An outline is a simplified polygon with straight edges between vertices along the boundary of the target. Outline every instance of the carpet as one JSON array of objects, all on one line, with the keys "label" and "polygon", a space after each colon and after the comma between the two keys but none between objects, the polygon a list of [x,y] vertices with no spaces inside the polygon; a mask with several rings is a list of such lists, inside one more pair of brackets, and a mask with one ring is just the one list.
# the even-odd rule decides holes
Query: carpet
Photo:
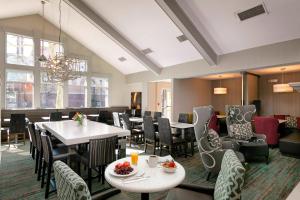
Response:
[{"label": "carpet", "polygon": [[[285,199],[295,186],[300,180],[300,160],[298,159],[281,155],[278,149],[270,149],[270,162],[267,166],[265,163],[248,163],[246,166],[247,171],[246,172],[245,183],[242,194],[242,199],[257,200],[263,199],[268,200],[278,200]],[[0,151],[0,200],[26,199],[44,199],[44,189],[40,189],[40,182],[36,181],[36,174],[34,174],[34,162],[29,154],[29,147],[28,142],[26,146],[21,145],[16,148],[7,149],[7,147],[3,146]],[[206,181],[207,173],[201,163],[198,152],[192,157],[185,158],[183,157],[179,157],[175,160],[183,165],[186,170],[186,177],[184,182],[189,183],[201,183],[214,184],[216,177],[212,177],[210,181]],[[150,199],[164,199],[168,191],[158,193],[150,194]],[[108,187],[108,184],[102,185],[95,180],[93,183],[93,191]],[[140,199],[140,195],[133,193],[123,193],[131,199]],[[56,199],[56,193],[51,193],[49,199]]]}]

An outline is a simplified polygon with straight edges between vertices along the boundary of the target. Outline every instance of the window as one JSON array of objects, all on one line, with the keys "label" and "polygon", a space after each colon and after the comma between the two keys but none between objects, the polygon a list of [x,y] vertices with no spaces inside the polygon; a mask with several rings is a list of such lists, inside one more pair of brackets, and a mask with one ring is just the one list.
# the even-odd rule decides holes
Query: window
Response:
[{"label": "window", "polygon": [[40,95],[40,104],[41,108],[61,108],[63,105],[63,92],[62,86],[56,83],[53,83],[49,81],[46,73],[42,71],[41,76]]},{"label": "window", "polygon": [[88,67],[87,60],[79,60],[79,71],[82,72],[87,72],[88,68],[87,70]]},{"label": "window", "polygon": [[[42,54],[43,52],[43,54],[46,58],[53,57],[55,56],[57,52],[62,52],[63,54],[64,50],[63,45],[61,43],[45,40],[41,40],[40,43],[41,50],[40,54]],[[42,68],[43,67],[43,63],[41,63]]]},{"label": "window", "polygon": [[86,107],[87,105],[87,86],[86,77],[81,77],[74,80],[69,80],[68,83],[68,97],[69,107]]},{"label": "window", "polygon": [[91,77],[91,107],[107,107],[108,105],[108,79],[105,78]]},{"label": "window", "polygon": [[21,65],[34,66],[34,45],[33,38],[25,36],[8,33],[6,35],[6,63],[11,64]]},{"label": "window", "polygon": [[31,108],[33,107],[33,103],[34,77],[33,72],[29,71],[13,70],[6,70],[6,91],[5,95],[6,101],[6,108],[10,109],[21,108]]}]

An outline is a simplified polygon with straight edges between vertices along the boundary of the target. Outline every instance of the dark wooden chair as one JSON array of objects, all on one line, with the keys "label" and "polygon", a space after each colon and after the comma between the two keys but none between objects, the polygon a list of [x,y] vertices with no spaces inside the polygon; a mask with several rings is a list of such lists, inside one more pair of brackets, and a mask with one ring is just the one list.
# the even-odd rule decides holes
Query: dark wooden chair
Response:
[{"label": "dark wooden chair", "polygon": [[158,121],[158,118],[162,117],[162,112],[154,112],[153,121],[156,122]]},{"label": "dark wooden chair", "polygon": [[75,111],[70,111],[69,114],[69,120],[72,120],[75,115],[77,112]]},{"label": "dark wooden chair", "polygon": [[143,117],[147,116],[151,116],[151,111],[144,111],[144,113]]},{"label": "dark wooden chair", "polygon": [[31,155],[32,153],[32,158],[36,160],[35,171],[36,174],[37,172],[38,167],[37,169],[38,162],[38,159],[36,159],[37,146],[36,137],[35,130],[35,126],[34,124],[30,122],[27,127],[28,127],[28,132],[32,142],[32,148]]},{"label": "dark wooden chair", "polygon": [[50,113],[50,121],[61,121],[62,119],[62,112],[54,112]]},{"label": "dark wooden chair", "polygon": [[10,144],[11,136],[14,136],[15,141],[17,142],[19,138],[19,134],[20,135],[22,136],[22,140],[24,143],[25,146],[25,141],[26,137],[25,132],[26,134],[26,119],[25,114],[11,114],[10,123],[10,125],[8,131],[8,138],[7,138],[9,146],[10,148]]},{"label": "dark wooden chair", "polygon": [[153,146],[153,154],[155,155],[156,146],[157,147],[159,147],[159,136],[158,132],[155,132],[155,130],[152,118],[151,116],[144,116],[143,120],[144,126],[145,144],[145,152],[147,151],[147,147],[148,145]]},{"label": "dark wooden chair", "polygon": [[134,128],[133,128],[131,123],[129,119],[129,116],[126,114],[122,114],[122,116],[123,128],[130,131],[131,133],[130,137],[129,138],[129,145],[130,147],[133,141],[137,144],[145,142],[144,141],[144,131],[142,129]]}]

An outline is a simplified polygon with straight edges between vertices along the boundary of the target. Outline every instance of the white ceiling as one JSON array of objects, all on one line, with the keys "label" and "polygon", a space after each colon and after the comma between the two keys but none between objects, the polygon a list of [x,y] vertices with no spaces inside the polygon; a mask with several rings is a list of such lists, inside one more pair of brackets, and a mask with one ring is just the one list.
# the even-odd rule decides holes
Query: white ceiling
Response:
[{"label": "white ceiling", "polygon": [[266,68],[255,70],[250,70],[249,72],[253,73],[254,74],[260,75],[275,74],[282,73],[282,72],[286,73],[295,72],[299,72],[300,70],[300,65],[291,65],[287,66],[283,66],[273,67]]},{"label": "white ceiling", "polygon": [[205,76],[200,77],[201,79],[212,80],[230,79],[233,78],[240,78],[241,76],[241,74],[239,73],[226,73],[222,74],[216,74]]},{"label": "white ceiling", "polygon": [[[300,5],[300,0],[236,0],[227,0],[221,3],[220,0],[178,0],[182,4],[186,4],[185,9],[187,10],[187,14],[192,17],[193,21],[197,25],[200,32],[204,33],[204,34],[210,43],[218,54],[223,54],[251,48],[275,43],[293,39],[300,38],[300,19],[299,15]],[[254,18],[249,19],[242,22],[238,19],[235,13],[239,11],[244,11],[261,3],[264,2],[269,13],[266,15],[260,15]],[[211,38],[213,38],[213,42],[211,42]]]}]

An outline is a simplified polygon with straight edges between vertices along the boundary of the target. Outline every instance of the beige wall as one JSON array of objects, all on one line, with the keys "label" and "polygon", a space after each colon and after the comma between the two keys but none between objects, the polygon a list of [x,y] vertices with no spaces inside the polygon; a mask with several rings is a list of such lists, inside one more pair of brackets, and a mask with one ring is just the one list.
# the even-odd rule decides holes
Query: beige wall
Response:
[{"label": "beige wall", "polygon": [[[124,105],[125,99],[124,94],[126,90],[126,80],[124,75],[114,67],[92,52],[69,36],[63,33],[62,41],[64,45],[65,54],[70,55],[75,55],[83,59],[88,59],[88,69],[89,67],[88,76],[96,76],[107,77],[109,80],[109,106],[119,106]],[[33,37],[37,41],[41,38],[43,38],[54,41],[58,41],[58,30],[55,26],[50,23],[45,21],[45,27],[44,36],[42,36],[42,29],[43,19],[38,15],[31,15],[28,16],[4,19],[0,20],[0,67],[2,79],[4,74],[4,67],[6,66],[4,58],[5,53],[4,49],[5,45],[5,32],[9,32],[26,35]],[[35,100],[38,108],[39,100],[39,79],[35,79]],[[38,67],[28,68],[35,71],[33,72],[38,76],[35,76],[39,78],[38,73],[39,75],[40,70]],[[21,66],[9,66],[11,67],[24,69],[27,67]],[[2,108],[4,105],[4,96],[3,94],[1,99],[2,103]],[[39,52],[39,46],[36,46],[36,52]],[[2,84],[2,94],[4,90],[4,84]],[[39,55],[35,55],[36,58]]]},{"label": "beige wall", "polygon": [[179,113],[192,113],[194,107],[206,105],[210,105],[211,103],[211,82],[212,81],[195,78],[190,78],[192,79],[174,79],[173,82],[173,115],[172,113],[173,120],[177,120],[178,118]]},{"label": "beige wall", "polygon": [[[281,74],[275,74],[271,75],[264,75],[259,78],[259,95],[261,102],[261,109],[262,107],[261,113],[262,115],[285,114],[287,114],[295,116],[300,116],[300,93],[296,92],[290,93],[273,93],[273,83],[269,83],[268,80],[273,79],[278,79],[280,83],[281,81]],[[284,74],[284,81],[285,83],[292,82],[296,82],[300,81],[300,72],[294,72],[292,73],[288,73]]]},{"label": "beige wall", "polygon": [[221,86],[220,85],[220,81],[218,80],[213,80],[211,84],[211,87],[210,91],[212,91],[212,106],[214,107],[215,111],[219,111],[222,113],[226,112],[225,111],[225,105],[239,105],[241,104],[242,96],[242,79],[240,78],[234,78],[230,79],[225,79],[221,81],[222,87],[227,87],[227,94],[213,94],[213,88]]},{"label": "beige wall", "polygon": [[162,99],[161,98],[162,90],[165,89],[172,89],[171,86],[172,85],[171,82],[152,82],[148,83],[148,110],[153,111],[157,111],[161,112],[162,111],[161,106]]},{"label": "beige wall", "polygon": [[258,76],[253,75],[251,74],[247,74],[248,93],[248,104],[250,104],[254,101],[252,100],[258,100]]}]

